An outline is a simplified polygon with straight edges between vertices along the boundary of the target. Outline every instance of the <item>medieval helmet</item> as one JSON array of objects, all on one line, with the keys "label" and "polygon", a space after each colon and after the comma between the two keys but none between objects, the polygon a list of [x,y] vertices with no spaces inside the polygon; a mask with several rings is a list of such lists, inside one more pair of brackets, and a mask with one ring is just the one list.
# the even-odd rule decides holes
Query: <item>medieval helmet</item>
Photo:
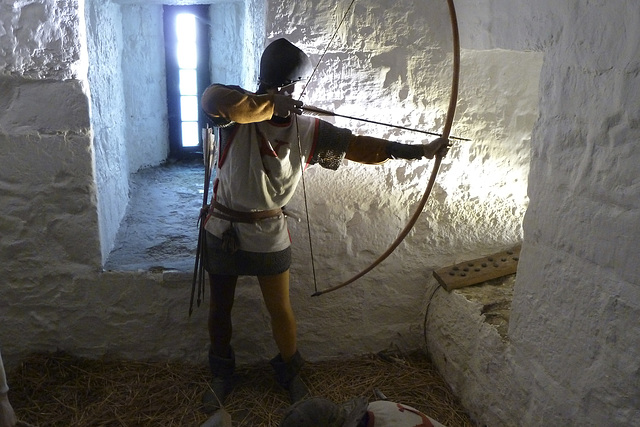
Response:
[{"label": "medieval helmet", "polygon": [[311,61],[305,53],[287,40],[283,38],[279,38],[268,45],[263,52],[260,63],[260,75],[259,79],[261,84],[270,87],[281,87],[307,78],[310,76],[312,69]]}]

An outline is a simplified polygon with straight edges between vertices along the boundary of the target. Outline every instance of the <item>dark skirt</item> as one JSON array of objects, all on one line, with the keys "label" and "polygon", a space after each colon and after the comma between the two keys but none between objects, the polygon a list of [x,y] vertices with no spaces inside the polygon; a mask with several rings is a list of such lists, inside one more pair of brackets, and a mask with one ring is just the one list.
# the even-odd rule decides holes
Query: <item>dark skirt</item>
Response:
[{"label": "dark skirt", "polygon": [[291,249],[290,247],[278,252],[263,253],[238,250],[232,254],[222,248],[222,239],[206,232],[207,256],[204,264],[207,271],[212,274],[242,276],[240,275],[257,276],[276,275],[284,272],[289,269],[291,261]]}]

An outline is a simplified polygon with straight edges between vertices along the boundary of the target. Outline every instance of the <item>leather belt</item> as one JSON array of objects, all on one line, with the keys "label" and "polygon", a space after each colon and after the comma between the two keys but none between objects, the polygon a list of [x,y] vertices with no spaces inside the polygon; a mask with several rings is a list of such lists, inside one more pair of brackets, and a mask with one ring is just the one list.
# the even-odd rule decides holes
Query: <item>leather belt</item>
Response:
[{"label": "leather belt", "polygon": [[217,218],[232,222],[247,223],[255,223],[261,220],[277,217],[283,214],[282,208],[260,211],[243,212],[231,209],[221,204],[214,200],[211,204],[212,211],[210,215]]}]

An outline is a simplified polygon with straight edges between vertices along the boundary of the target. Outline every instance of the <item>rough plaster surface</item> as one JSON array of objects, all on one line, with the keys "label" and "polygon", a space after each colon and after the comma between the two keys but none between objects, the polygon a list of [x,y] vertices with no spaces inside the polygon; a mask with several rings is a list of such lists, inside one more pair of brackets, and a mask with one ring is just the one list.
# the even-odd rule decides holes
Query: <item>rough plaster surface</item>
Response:
[{"label": "rough plaster surface", "polygon": [[[637,176],[639,127],[639,16],[636,2],[458,0],[463,53],[462,90],[453,132],[474,139],[451,148],[426,211],[409,237],[384,264],[349,289],[312,299],[313,286],[305,222],[291,225],[294,246],[292,297],[299,322],[300,348],[311,360],[380,350],[392,344],[409,349],[422,346],[422,320],[434,282],[430,274],[434,268],[490,253],[522,239],[525,208],[524,238],[507,339],[482,317],[482,304],[438,289],[428,306],[428,346],[442,372],[476,419],[490,425],[631,425],[638,419],[640,356],[638,265],[640,212]],[[0,228],[0,341],[9,366],[31,351],[62,348],[82,356],[116,355],[131,358],[180,359],[204,363],[206,352],[206,303],[188,319],[189,271],[101,272],[99,266],[113,244],[128,202],[130,169],[127,142],[127,98],[122,76],[123,11],[128,5],[93,0],[82,3],[55,1],[2,3],[0,18],[0,165],[1,217]],[[308,90],[306,102],[345,113],[433,130],[441,128],[449,93],[450,41],[446,3],[369,2],[356,3]],[[312,167],[305,176],[319,289],[333,285],[367,265],[396,235],[423,191],[430,163],[396,161],[370,168],[347,163],[337,173]],[[260,16],[244,26],[243,73],[233,83],[255,83],[255,62],[265,40],[285,33],[317,60],[347,6],[337,2],[267,2],[245,2],[243,16]],[[241,362],[264,361],[276,352],[255,278],[241,279],[235,307],[234,344]],[[415,143],[424,138],[387,129],[335,121],[363,133]],[[303,211],[301,191],[292,204]],[[88,78],[81,72],[88,58]]]},{"label": "rough plaster surface", "polygon": [[166,109],[158,107],[167,105],[166,76],[164,68],[165,60],[164,46],[160,41],[164,38],[163,31],[162,6],[131,5],[122,7],[122,71],[125,110],[123,120],[126,124],[125,140],[129,171],[134,172],[143,167],[158,165],[166,159],[169,151],[168,134],[168,114]]},{"label": "rough plaster surface", "polygon": [[[638,257],[640,253],[637,167],[638,159],[638,20],[637,5],[631,1],[616,4],[571,2],[530,5],[496,2],[475,3],[469,10],[461,3],[461,27],[468,29],[462,45],[544,50],[545,58],[540,81],[540,115],[532,136],[532,159],[528,193],[531,200],[524,224],[524,241],[514,294],[507,344],[485,336],[485,325],[478,336],[456,339],[476,327],[471,316],[458,317],[464,308],[449,306],[456,300],[432,302],[432,317],[453,315],[454,325],[436,321],[429,330],[434,337],[429,347],[442,371],[475,417],[490,425],[636,425],[640,409],[639,328],[636,319],[640,311]],[[465,348],[447,349],[445,343],[447,335]],[[476,13],[480,7],[495,14]],[[521,13],[507,15],[516,6]]]},{"label": "rough plaster surface", "polygon": [[0,5],[0,69],[3,75],[11,74],[36,79],[67,79],[77,77],[82,54],[81,37],[83,30],[80,24],[82,19],[78,11],[77,1],[73,0],[31,2],[23,1],[3,1]]},{"label": "rough plaster surface", "polygon": [[128,199],[128,186],[129,164],[126,151],[126,123],[122,113],[127,110],[124,101],[123,80],[121,74],[122,62],[120,53],[122,48],[122,16],[120,7],[109,2],[89,0],[85,6],[89,63],[88,80],[91,92],[91,121],[93,136],[93,148],[95,155],[95,179],[98,190],[98,210],[100,230],[101,257],[103,262],[113,246],[119,224],[125,213]]},{"label": "rough plaster surface", "polygon": [[441,287],[435,293],[430,303],[427,320],[427,342],[430,353],[439,370],[473,417],[485,425],[491,426],[504,425],[539,425],[535,423],[523,423],[520,415],[524,409],[513,403],[526,401],[526,390],[518,383],[519,379],[514,374],[514,367],[509,363],[510,345],[499,332],[497,327],[488,323],[482,313],[484,305],[481,301],[465,295],[458,289],[449,294]]},{"label": "rough plaster surface", "polygon": [[[636,320],[640,312],[640,186],[637,169],[640,153],[637,147],[640,139],[638,99],[640,84],[640,48],[638,43],[640,16],[635,2],[624,2],[615,8],[603,3],[590,7],[577,3],[565,15],[562,35],[547,53],[547,63],[543,70],[543,83],[541,116],[534,132],[533,158],[529,192],[533,202],[526,218],[524,265],[520,282],[516,286],[510,334],[518,352],[518,376],[531,382],[531,403],[525,419],[562,423],[572,420],[584,420],[594,424],[629,425],[637,422],[640,410],[640,326]],[[606,22],[616,22],[605,31],[594,31]],[[538,337],[546,346],[533,346]],[[538,414],[544,406],[544,415]]]}]

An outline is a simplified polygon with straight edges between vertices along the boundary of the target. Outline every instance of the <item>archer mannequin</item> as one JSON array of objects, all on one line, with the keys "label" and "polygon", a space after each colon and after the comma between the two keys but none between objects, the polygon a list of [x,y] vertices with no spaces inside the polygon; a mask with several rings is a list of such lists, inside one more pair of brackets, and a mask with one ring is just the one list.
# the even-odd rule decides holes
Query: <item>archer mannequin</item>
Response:
[{"label": "archer mannequin", "polygon": [[291,244],[285,216],[281,208],[287,204],[293,195],[304,168],[313,163],[335,171],[345,159],[367,164],[379,164],[391,159],[418,159],[446,154],[448,140],[441,137],[426,145],[407,145],[367,136],[354,136],[350,130],[336,127],[320,119],[300,115],[302,103],[293,98],[297,83],[309,78],[312,67],[306,54],[288,41],[280,38],[267,46],[261,57],[258,92],[253,93],[236,86],[212,85],[205,90],[200,105],[219,131],[218,159],[212,198],[205,224],[207,232],[207,256],[204,262],[210,278],[209,332],[210,336],[209,363],[213,379],[203,398],[203,409],[208,413],[218,409],[232,388],[235,359],[231,345],[232,331],[231,315],[237,279],[240,275],[256,276],[270,317],[273,336],[280,353],[271,360],[278,383],[288,391],[292,404],[308,395],[308,391],[299,374],[303,360],[297,348],[295,318],[289,297],[289,268],[291,260]]}]

